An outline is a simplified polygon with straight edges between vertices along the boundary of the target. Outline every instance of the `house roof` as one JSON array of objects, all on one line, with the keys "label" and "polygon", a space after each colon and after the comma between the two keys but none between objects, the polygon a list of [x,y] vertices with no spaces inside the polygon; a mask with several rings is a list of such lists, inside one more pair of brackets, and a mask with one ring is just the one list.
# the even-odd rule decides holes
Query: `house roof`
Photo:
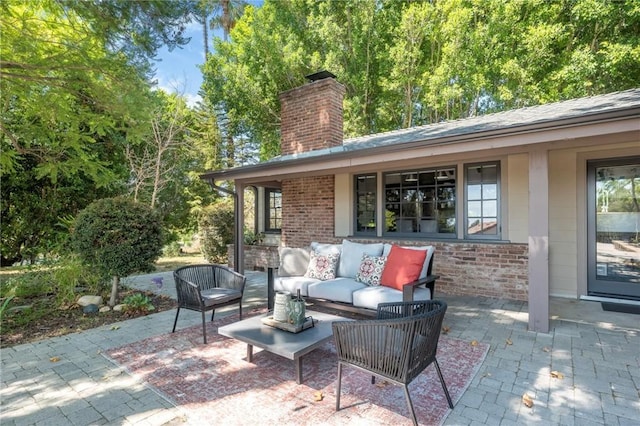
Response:
[{"label": "house roof", "polygon": [[[271,172],[292,164],[313,163],[335,159],[367,155],[390,149],[396,151],[419,146],[424,147],[461,142],[535,131],[542,131],[563,126],[576,126],[605,121],[640,118],[640,88],[607,94],[576,99],[444,122],[358,137],[344,140],[341,146],[276,157],[258,164],[208,172],[202,175],[203,179],[224,180],[261,175],[266,176]],[[640,121],[637,126],[640,133]]]}]

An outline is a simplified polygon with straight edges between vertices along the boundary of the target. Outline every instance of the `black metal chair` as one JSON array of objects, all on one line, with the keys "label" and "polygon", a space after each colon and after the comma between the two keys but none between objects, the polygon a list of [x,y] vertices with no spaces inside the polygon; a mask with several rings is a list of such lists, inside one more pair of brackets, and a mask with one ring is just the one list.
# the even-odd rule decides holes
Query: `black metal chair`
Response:
[{"label": "black metal chair", "polygon": [[177,292],[178,306],[172,332],[175,332],[179,313],[181,308],[202,312],[202,319],[204,343],[207,343],[205,316],[205,311],[212,311],[211,322],[213,320],[216,308],[232,305],[239,304],[239,315],[242,320],[242,301],[246,280],[245,276],[222,265],[208,264],[183,266],[173,272]]},{"label": "black metal chair", "polygon": [[454,407],[436,358],[437,347],[443,320],[447,307],[445,301],[432,300],[426,301],[387,303],[378,305],[377,320],[339,321],[332,323],[338,359],[338,380],[336,392],[336,411],[340,410],[340,402],[342,366],[350,366],[372,374],[372,384],[378,377],[403,387],[414,425],[418,425],[408,386],[429,364],[434,364],[450,408]]}]

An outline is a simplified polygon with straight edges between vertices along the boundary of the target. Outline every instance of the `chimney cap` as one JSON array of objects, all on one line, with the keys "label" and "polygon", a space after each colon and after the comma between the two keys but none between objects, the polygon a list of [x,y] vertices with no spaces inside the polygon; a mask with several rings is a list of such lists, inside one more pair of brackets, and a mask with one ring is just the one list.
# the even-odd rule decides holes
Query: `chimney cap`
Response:
[{"label": "chimney cap", "polygon": [[325,70],[323,70],[318,72],[305,76],[305,78],[312,82],[328,78],[335,78],[336,76],[330,72]]}]

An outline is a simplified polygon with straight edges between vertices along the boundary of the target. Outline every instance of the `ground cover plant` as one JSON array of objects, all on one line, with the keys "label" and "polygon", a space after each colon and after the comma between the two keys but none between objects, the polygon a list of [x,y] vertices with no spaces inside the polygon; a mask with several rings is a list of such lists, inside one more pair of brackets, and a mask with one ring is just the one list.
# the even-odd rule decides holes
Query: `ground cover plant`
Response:
[{"label": "ground cover plant", "polygon": [[[35,268],[31,267],[11,268],[0,272],[0,347],[7,347],[27,343],[110,324],[128,319],[175,308],[176,302],[170,298],[147,291],[132,290],[122,285],[119,295],[121,300],[131,302],[132,308],[118,312],[112,311],[95,314],[85,314],[79,306],[75,303],[80,296],[86,294],[98,294],[108,301],[109,291],[108,285],[101,290],[99,283],[92,283],[90,276],[84,275],[79,264],[71,265],[48,264]],[[205,262],[200,254],[187,253],[163,257],[156,262],[156,272],[170,271],[184,265]]]}]

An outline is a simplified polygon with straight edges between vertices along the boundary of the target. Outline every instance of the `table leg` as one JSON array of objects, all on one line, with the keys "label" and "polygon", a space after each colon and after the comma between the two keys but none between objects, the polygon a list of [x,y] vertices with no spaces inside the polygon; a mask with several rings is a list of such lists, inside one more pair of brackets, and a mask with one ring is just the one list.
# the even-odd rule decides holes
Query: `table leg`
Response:
[{"label": "table leg", "polygon": [[302,382],[302,357],[298,357],[294,362],[295,362],[296,374],[296,378],[297,384],[301,384]]},{"label": "table leg", "polygon": [[247,344],[247,361],[251,363],[252,361],[253,363],[253,345]]}]

